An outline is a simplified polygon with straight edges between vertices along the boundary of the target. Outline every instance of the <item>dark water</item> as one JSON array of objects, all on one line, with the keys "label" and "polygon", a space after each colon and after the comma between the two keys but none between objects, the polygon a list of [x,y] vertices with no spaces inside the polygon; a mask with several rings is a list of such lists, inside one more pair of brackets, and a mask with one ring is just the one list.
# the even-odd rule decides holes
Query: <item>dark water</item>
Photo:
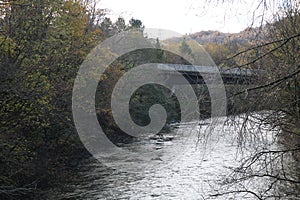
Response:
[{"label": "dark water", "polygon": [[[65,182],[61,188],[54,188],[47,192],[45,198],[50,199],[258,199],[250,194],[239,194],[224,196],[212,197],[211,195],[225,190],[221,183],[232,173],[232,168],[236,167],[240,164],[240,160],[253,152],[258,148],[277,149],[281,147],[274,140],[274,135],[275,131],[266,127],[260,130],[260,137],[248,138],[248,140],[252,140],[251,144],[245,144],[243,153],[240,149],[238,143],[238,132],[243,124],[235,125],[214,124],[214,129],[209,129],[211,125],[211,120],[182,124],[174,128],[167,136],[174,138],[170,141],[153,140],[146,136],[138,142],[122,147],[135,152],[144,151],[151,152],[146,160],[142,161],[138,159],[124,159],[127,155],[115,155],[112,160],[112,168],[107,168],[95,159],[87,160],[81,164],[74,178]],[[250,183],[246,182],[244,184],[254,191],[258,191],[270,183],[266,180],[258,180]],[[259,129],[251,123],[247,125],[253,130]]]}]

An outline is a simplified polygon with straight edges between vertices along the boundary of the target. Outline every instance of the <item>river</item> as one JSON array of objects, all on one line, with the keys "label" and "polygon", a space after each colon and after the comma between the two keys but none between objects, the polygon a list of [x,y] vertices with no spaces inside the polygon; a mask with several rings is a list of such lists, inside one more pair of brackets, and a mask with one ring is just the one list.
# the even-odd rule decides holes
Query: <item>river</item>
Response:
[{"label": "river", "polygon": [[[251,181],[245,180],[242,184],[245,188],[241,188],[241,183],[228,186],[224,185],[224,181],[228,180],[232,174],[232,169],[240,165],[245,158],[260,149],[269,149],[274,150],[282,148],[275,140],[276,131],[265,125],[262,127],[251,124],[251,120],[247,123],[246,127],[252,127],[248,131],[261,132],[255,136],[246,134],[242,135],[238,134],[240,129],[246,125],[242,123],[236,123],[243,121],[243,117],[239,117],[234,120],[220,123],[211,129],[212,121],[208,119],[198,122],[184,123],[173,125],[170,132],[165,134],[166,140],[154,139],[146,135],[139,140],[129,145],[124,145],[121,147],[128,150],[137,152],[142,149],[151,152],[147,163],[142,163],[137,159],[127,159],[124,162],[124,155],[118,155],[113,158],[113,167],[109,168],[104,166],[101,162],[91,158],[82,162],[76,171],[76,176],[69,180],[63,183],[63,187],[53,188],[46,193],[45,199],[258,199],[252,193],[235,193],[223,196],[212,196],[215,194],[229,191],[233,189],[247,189],[258,193],[264,190],[264,187],[270,185],[270,180],[266,179]],[[272,194],[277,192],[281,194],[288,192],[285,187],[283,190],[277,187],[276,191],[269,190],[267,194]],[[241,137],[250,141],[249,143],[241,143]],[[290,167],[293,164],[287,163]]]}]

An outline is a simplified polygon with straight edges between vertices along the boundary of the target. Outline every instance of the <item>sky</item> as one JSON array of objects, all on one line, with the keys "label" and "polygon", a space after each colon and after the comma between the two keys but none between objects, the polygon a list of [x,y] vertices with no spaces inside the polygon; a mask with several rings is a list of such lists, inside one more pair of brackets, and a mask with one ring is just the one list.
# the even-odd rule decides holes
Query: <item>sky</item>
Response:
[{"label": "sky", "polygon": [[[210,0],[101,0],[99,4],[100,8],[105,8],[109,10],[109,16],[114,22],[120,15],[128,22],[130,18],[140,19],[147,28],[168,29],[182,34],[186,34],[208,30],[216,30],[228,33],[237,33],[252,25],[254,20],[254,26],[257,26],[261,21],[260,15],[262,10],[262,7],[256,10],[261,0],[234,0],[235,4],[231,3],[217,3],[214,1],[207,3]],[[269,5],[266,13],[268,18],[276,9],[277,5]]]}]

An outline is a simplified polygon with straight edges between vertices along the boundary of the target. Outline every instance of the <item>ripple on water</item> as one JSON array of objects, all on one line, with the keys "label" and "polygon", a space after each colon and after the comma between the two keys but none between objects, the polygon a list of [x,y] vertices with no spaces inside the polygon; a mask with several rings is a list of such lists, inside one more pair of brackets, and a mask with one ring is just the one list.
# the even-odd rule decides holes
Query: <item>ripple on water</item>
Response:
[{"label": "ripple on water", "polygon": [[[235,132],[229,128],[217,127],[210,133],[209,140],[204,142],[199,142],[199,133],[204,134],[208,126],[207,122],[203,121],[200,126],[195,126],[195,123],[184,124],[173,130],[169,135],[174,137],[171,141],[163,142],[158,142],[149,139],[122,147],[137,151],[140,149],[155,152],[144,164],[139,159],[129,158],[124,160],[121,154],[120,163],[117,156],[115,159],[116,169],[121,166],[122,170],[115,170],[107,168],[94,159],[87,160],[79,167],[77,176],[72,180],[68,180],[61,189],[57,188],[47,195],[51,198],[58,199],[202,199],[206,198],[208,194],[212,193],[213,189],[218,187],[216,181],[220,179],[229,173],[229,167],[237,166],[238,162],[237,155],[237,146]],[[135,171],[125,168],[129,166],[140,170]]]}]

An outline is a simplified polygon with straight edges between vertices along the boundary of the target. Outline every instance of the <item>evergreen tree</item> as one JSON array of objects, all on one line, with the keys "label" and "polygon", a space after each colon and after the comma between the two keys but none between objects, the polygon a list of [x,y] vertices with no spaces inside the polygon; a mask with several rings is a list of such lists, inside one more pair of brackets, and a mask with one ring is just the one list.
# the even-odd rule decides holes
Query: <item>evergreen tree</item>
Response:
[{"label": "evergreen tree", "polygon": [[192,54],[192,50],[191,49],[187,43],[186,40],[186,38],[183,38],[180,48],[180,50],[182,54],[191,55]]}]

